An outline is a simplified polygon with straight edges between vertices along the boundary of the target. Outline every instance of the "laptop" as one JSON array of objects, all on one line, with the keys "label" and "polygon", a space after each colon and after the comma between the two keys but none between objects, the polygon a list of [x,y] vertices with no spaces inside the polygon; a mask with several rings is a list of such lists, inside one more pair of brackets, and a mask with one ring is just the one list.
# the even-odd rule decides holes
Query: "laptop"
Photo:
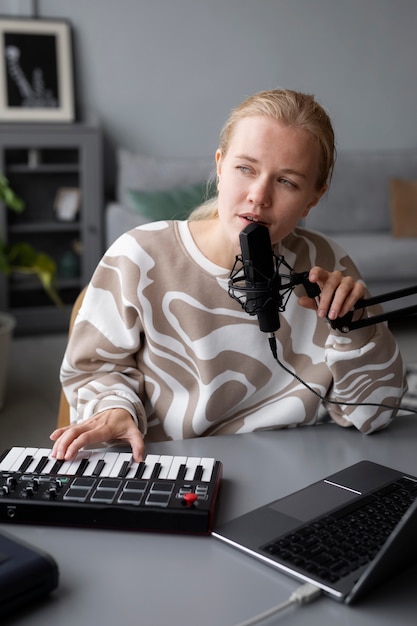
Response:
[{"label": "laptop", "polygon": [[388,467],[368,461],[361,461],[283,498],[277,500],[214,528],[212,536],[303,582],[309,582],[320,588],[324,594],[338,601],[353,604],[367,593],[417,560],[417,478]]},{"label": "laptop", "polygon": [[48,554],[1,531],[0,536],[0,619],[14,611],[20,609],[51,592],[58,584],[58,568],[54,559]]}]

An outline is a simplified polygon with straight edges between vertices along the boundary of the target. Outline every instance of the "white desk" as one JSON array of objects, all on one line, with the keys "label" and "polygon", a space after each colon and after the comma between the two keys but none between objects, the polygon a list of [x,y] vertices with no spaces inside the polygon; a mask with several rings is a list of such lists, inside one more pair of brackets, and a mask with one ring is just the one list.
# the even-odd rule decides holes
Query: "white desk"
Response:
[{"label": "white desk", "polygon": [[[0,528],[49,552],[57,560],[60,570],[60,587],[45,601],[10,619],[5,623],[22,626],[42,626],[46,624],[120,626],[232,626],[283,601],[299,586],[298,582],[212,538],[128,532],[8,525]],[[222,522],[291,492],[359,460],[368,459],[417,475],[417,416],[405,416],[398,419],[388,431],[369,436],[330,424],[306,428],[243,435],[206,438],[150,445],[147,452],[214,457],[224,463],[224,471],[218,506],[218,521]],[[310,605],[292,607],[265,623],[304,626],[332,626],[337,623],[347,626],[385,626],[415,624],[417,612],[417,565],[352,608],[323,597]]]}]

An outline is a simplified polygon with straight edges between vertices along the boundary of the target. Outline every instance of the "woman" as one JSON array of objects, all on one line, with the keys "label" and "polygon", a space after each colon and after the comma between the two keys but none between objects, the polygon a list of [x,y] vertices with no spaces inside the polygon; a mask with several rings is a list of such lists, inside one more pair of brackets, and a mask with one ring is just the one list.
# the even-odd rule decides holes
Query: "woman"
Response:
[{"label": "woman", "polygon": [[[158,222],[134,229],[117,240],[106,253],[92,279],[72,333],[62,365],[61,380],[71,407],[71,426],[53,431],[53,456],[70,459],[81,447],[115,439],[131,444],[134,460],[142,459],[146,442],[313,424],[319,419],[322,395],[332,400],[325,405],[332,419],[343,426],[355,426],[366,434],[389,425],[404,393],[404,371],[398,348],[386,326],[381,324],[342,334],[332,329],[327,321],[345,315],[366,292],[358,271],[345,252],[318,233],[296,228],[299,221],[315,206],[326,191],[334,164],[334,133],[328,116],[312,96],[282,89],[256,93],[234,110],[222,131],[216,156],[218,197],[194,212],[188,221]],[[296,271],[309,270],[309,280],[321,288],[319,304],[301,292],[289,299],[276,336],[279,361],[314,388],[316,395],[276,363],[256,319],[250,316],[228,295],[228,278],[240,249],[239,236],[243,228],[254,221],[268,228],[275,255],[282,255]]]}]

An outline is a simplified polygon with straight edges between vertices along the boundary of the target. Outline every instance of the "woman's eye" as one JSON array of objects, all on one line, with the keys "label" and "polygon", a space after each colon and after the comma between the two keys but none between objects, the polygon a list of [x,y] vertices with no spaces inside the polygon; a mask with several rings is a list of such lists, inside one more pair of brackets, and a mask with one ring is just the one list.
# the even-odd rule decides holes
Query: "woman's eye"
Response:
[{"label": "woman's eye", "polygon": [[249,167],[241,165],[236,168],[244,174],[248,174],[251,171]]},{"label": "woman's eye", "polygon": [[280,178],[278,182],[284,185],[285,186],[292,187],[290,188],[295,188],[296,186],[294,183],[284,178]]}]

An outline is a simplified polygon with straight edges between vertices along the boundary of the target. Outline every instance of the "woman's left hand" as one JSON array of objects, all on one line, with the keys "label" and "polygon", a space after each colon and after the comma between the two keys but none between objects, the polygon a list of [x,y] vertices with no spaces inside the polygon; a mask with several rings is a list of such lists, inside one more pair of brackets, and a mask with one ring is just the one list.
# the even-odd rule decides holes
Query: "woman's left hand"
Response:
[{"label": "woman's left hand", "polygon": [[357,281],[349,276],[345,276],[339,271],[329,272],[320,267],[316,266],[309,271],[309,280],[319,286],[321,291],[320,295],[316,301],[306,296],[299,297],[299,304],[305,308],[316,309],[319,317],[334,320],[339,317],[342,317],[352,310],[357,301],[365,297],[365,288],[362,281]]}]

